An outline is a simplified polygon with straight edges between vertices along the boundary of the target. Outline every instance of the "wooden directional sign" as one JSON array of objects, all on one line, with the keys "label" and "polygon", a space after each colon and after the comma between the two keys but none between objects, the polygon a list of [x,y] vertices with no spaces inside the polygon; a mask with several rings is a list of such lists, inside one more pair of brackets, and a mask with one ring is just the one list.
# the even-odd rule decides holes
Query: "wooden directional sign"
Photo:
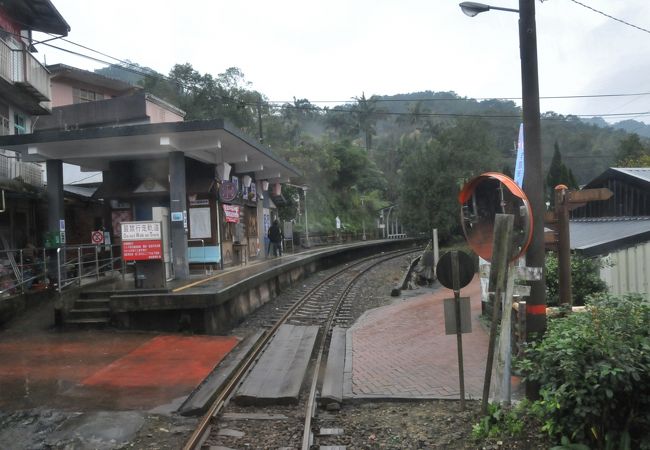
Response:
[{"label": "wooden directional sign", "polygon": [[598,201],[607,200],[613,196],[613,192],[607,188],[597,188],[593,189],[586,189],[575,191],[568,191],[568,203],[584,203],[592,201]]}]

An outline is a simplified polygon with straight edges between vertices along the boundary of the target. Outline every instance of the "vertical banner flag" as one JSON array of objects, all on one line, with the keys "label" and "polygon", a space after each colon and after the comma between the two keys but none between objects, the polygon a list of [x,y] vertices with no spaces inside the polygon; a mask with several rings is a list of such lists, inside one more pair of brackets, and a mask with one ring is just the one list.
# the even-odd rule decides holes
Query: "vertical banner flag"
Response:
[{"label": "vertical banner flag", "polygon": [[523,188],[524,170],[524,132],[523,123],[520,125],[518,138],[516,160],[514,179],[518,186]]}]

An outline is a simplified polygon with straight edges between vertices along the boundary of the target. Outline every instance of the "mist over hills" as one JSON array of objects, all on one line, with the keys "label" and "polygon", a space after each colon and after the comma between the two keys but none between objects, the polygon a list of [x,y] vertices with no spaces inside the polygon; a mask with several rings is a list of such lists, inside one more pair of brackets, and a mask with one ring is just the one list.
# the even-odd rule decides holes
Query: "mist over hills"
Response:
[{"label": "mist over hills", "polygon": [[[288,104],[282,106],[269,102],[265,107],[269,118],[263,121],[279,122],[292,129],[295,139],[284,142],[276,142],[276,147],[285,147],[299,141],[299,135],[322,138],[327,130],[338,124],[339,129],[353,130],[360,126],[360,115],[365,113],[371,129],[370,136],[375,149],[388,153],[402,137],[417,133],[428,139],[434,139],[441,129],[452,127],[459,121],[479,121],[486,129],[503,155],[504,171],[511,170],[514,165],[514,152],[522,113],[520,107],[512,100],[492,99],[476,99],[460,96],[452,91],[440,92],[426,91],[388,95],[375,95],[366,98],[363,93],[352,103],[324,108],[318,108],[306,99],[294,101],[306,103],[307,107]],[[587,119],[547,112],[542,114],[542,158],[545,172],[549,166],[555,146],[559,147],[564,162],[571,170],[580,184],[586,183],[615,163],[620,141],[630,132],[650,139],[650,126],[635,120],[625,120],[611,125],[599,116]],[[126,67],[114,65],[95,72],[141,86],[149,74],[166,81],[170,78],[138,65]],[[193,103],[183,105],[189,117],[206,118],[214,112],[204,105],[201,114],[192,115]],[[251,115],[250,124],[242,124],[243,129],[255,135],[257,127],[257,113]],[[244,98],[248,88],[239,89],[235,98]],[[165,98],[166,90],[162,89],[151,93]],[[252,92],[254,98],[265,98],[264,94]],[[203,88],[200,84],[192,88],[194,92]],[[178,91],[179,84],[174,84],[172,90]],[[255,109],[257,104],[251,104],[249,108]],[[220,98],[218,93],[209,97]],[[134,74],[134,68],[142,71]],[[164,98],[172,103],[174,99]]]},{"label": "mist over hills", "polygon": [[650,138],[650,125],[644,123],[633,119],[629,119],[610,124],[600,117],[594,117],[589,119],[584,119],[584,122],[601,127],[611,127],[611,128],[623,130],[629,133],[634,133],[644,137]]}]

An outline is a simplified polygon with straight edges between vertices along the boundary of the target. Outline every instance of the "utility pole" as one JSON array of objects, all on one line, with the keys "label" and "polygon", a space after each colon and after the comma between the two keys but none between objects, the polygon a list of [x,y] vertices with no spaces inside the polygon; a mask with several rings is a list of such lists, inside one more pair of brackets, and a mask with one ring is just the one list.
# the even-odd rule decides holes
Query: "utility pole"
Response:
[{"label": "utility pole", "polygon": [[259,139],[260,143],[264,143],[262,117],[261,111],[262,103],[261,94],[258,98],[257,107],[258,121],[259,135]]},{"label": "utility pole", "polygon": [[[521,68],[524,135],[524,190],[531,204],[533,219],[532,239],[526,255],[526,266],[544,268],[545,251],[544,244],[544,211],[541,136],[536,32],[535,11],[535,0],[519,0],[519,29]],[[540,280],[531,282],[531,292],[526,309],[526,327],[527,341],[541,338],[546,329],[546,308],[544,270]],[[537,398],[539,387],[527,382],[526,388],[527,398]]]}]

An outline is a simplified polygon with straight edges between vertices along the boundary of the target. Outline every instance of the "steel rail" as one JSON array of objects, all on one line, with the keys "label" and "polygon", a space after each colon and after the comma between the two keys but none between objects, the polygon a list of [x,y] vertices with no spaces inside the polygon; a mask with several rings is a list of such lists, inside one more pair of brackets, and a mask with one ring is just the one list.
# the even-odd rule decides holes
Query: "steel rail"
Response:
[{"label": "steel rail", "polygon": [[[413,252],[413,248],[406,251],[398,251],[394,254],[384,255],[375,262],[358,273],[348,282],[346,287],[340,295],[338,300],[331,310],[324,328],[322,338],[320,343],[311,384],[310,389],[309,397],[306,404],[305,411],[306,412],[305,419],[303,437],[301,450],[309,450],[312,444],[311,435],[311,422],[314,415],[316,403],[316,391],[320,374],[320,368],[325,350],[326,338],[331,328],[337,312],[345,299],[356,282],[369,271],[376,266],[387,261],[404,255]],[[362,261],[365,262],[372,257]]]},{"label": "steel rail", "polygon": [[[322,280],[306,293],[288,309],[286,313],[279,319],[273,327],[265,332],[252,347],[250,352],[238,365],[233,374],[229,378],[224,385],[219,388],[219,392],[212,404],[197,426],[184,446],[182,450],[198,450],[209,436],[211,419],[217,416],[242,380],[243,376],[250,370],[262,351],[277,331],[290,317],[298,309],[318,290],[329,281],[351,268],[378,257],[374,255],[354,262],[350,266],[346,266]],[[407,250],[400,250],[388,253],[393,258],[415,251],[412,249]],[[385,257],[384,261],[390,259]],[[388,255],[384,252],[383,256]]]}]

